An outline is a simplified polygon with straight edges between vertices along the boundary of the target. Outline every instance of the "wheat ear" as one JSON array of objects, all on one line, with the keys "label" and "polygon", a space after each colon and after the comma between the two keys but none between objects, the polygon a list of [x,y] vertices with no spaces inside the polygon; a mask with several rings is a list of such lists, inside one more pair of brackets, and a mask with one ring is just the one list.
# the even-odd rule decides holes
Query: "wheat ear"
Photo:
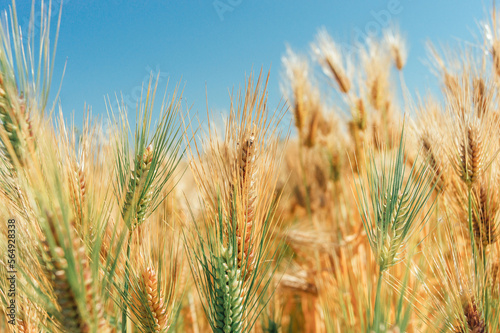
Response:
[{"label": "wheat ear", "polygon": [[476,333],[486,333],[487,331],[485,323],[478,309],[475,301],[472,299],[465,302],[463,306],[463,310],[467,325],[469,330],[466,330],[462,327],[458,328],[457,333],[463,333],[467,332]]},{"label": "wheat ear", "polygon": [[491,50],[493,62],[493,67],[497,76],[500,76],[500,40],[495,40],[493,43],[492,49]]},{"label": "wheat ear", "polygon": [[483,169],[484,159],[483,148],[483,144],[478,127],[473,125],[469,125],[464,134],[463,140],[460,144],[459,161],[459,174],[461,179],[469,186],[473,184],[481,173]]},{"label": "wheat ear", "polygon": [[[127,221],[130,217],[135,221],[132,225],[132,229],[141,224],[144,220],[147,207],[151,199],[150,193],[143,194],[144,189],[153,158],[153,149],[152,145],[149,145],[141,156],[136,156],[136,169],[131,171],[130,178],[124,204],[122,210],[122,217]],[[134,212],[135,212],[135,216],[129,216]]]},{"label": "wheat ear", "polygon": [[42,244],[45,260],[44,272],[51,284],[59,309],[59,314],[58,318],[60,326],[69,332],[89,332],[91,328],[90,322],[94,322],[99,331],[104,333],[112,331],[104,317],[104,308],[97,294],[91,271],[89,265],[85,249],[79,237],[75,237],[74,233],[70,232],[71,237],[72,253],[83,278],[83,291],[85,295],[86,308],[84,312],[79,307],[76,295],[74,289],[68,278],[69,266],[68,268],[67,254],[63,248],[56,231],[54,217],[52,213],[46,211],[46,218],[56,245],[52,249],[48,241],[44,240]]},{"label": "wheat ear", "polygon": [[54,218],[50,212],[46,212],[47,221],[51,229],[56,245],[52,250],[47,240],[43,241],[42,245],[46,259],[46,265],[44,270],[50,282],[60,311],[59,320],[61,327],[70,332],[86,332],[90,329],[82,316],[78,306],[77,299],[72,288],[67,276],[68,263],[66,259],[64,250],[61,246],[55,229]]},{"label": "wheat ear", "polygon": [[215,285],[216,285],[214,298],[215,318],[215,332],[220,333],[238,333],[242,331],[243,325],[243,296],[241,271],[238,267],[238,258],[233,249],[234,247],[230,244],[228,247],[223,249],[215,265]]},{"label": "wheat ear", "polygon": [[254,251],[252,243],[252,233],[254,221],[257,198],[255,166],[256,150],[255,136],[253,132],[248,139],[241,145],[239,155],[238,166],[240,189],[243,198],[244,226],[244,230],[242,231],[239,223],[236,224],[236,231],[238,255],[238,268],[243,270],[246,277],[252,272],[254,263]]},{"label": "wheat ear", "polygon": [[[25,109],[25,105],[22,98],[18,98],[18,101],[13,100],[11,92],[9,92],[2,74],[0,72],[0,119],[16,159],[23,165],[23,156],[24,158],[22,136],[20,135],[21,131],[24,127],[23,120]],[[3,152],[10,161],[13,166],[14,164],[14,159],[4,142],[3,145]],[[22,112],[16,112],[16,106],[20,108]]]},{"label": "wheat ear", "polygon": [[496,217],[498,210],[498,199],[496,190],[492,188],[488,188],[486,181],[482,180],[474,190],[475,204],[476,206],[472,213],[472,223],[474,235],[477,243],[485,247],[495,242],[497,238],[497,226]]},{"label": "wheat ear", "polygon": [[439,159],[433,144],[431,137],[428,133],[424,133],[421,138],[423,151],[424,155],[427,159],[427,163],[433,171],[433,184],[437,193],[441,193],[445,190],[447,183],[446,175],[444,171],[444,167]]},{"label": "wheat ear", "polygon": [[71,197],[75,210],[76,215],[79,221],[78,221],[80,226],[83,222],[84,218],[84,210],[86,198],[87,185],[86,184],[86,179],[84,171],[84,162],[79,163],[74,163],[71,171],[70,172],[70,187],[71,191],[70,193]]},{"label": "wheat ear", "polygon": [[[168,323],[167,310],[163,298],[159,295],[157,275],[153,267],[148,267],[142,272],[139,287],[138,288],[139,295],[137,295],[135,300],[137,312],[136,316],[140,323],[141,327],[145,332],[152,333],[157,333],[166,332],[169,328]],[[145,299],[137,299],[138,296]]]}]

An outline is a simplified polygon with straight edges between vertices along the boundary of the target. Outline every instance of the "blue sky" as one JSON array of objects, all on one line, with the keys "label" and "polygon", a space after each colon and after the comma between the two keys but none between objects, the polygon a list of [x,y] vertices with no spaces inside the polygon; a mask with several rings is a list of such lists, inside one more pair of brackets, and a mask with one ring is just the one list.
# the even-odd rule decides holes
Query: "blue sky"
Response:
[{"label": "blue sky", "polygon": [[[261,1],[239,0],[204,1],[198,0],[161,1],[85,0],[65,0],[56,60],[55,79],[57,83],[66,60],[67,66],[60,96],[63,110],[68,117],[74,111],[78,123],[86,103],[92,106],[94,113],[105,113],[104,96],[122,92],[132,106],[139,95],[141,84],[151,71],[156,74],[161,71],[161,90],[170,80],[169,91],[179,82],[184,89],[184,100],[194,113],[206,114],[206,88],[209,107],[217,112],[227,110],[229,103],[228,89],[239,87],[251,70],[270,69],[269,98],[270,107],[274,108],[281,99],[280,83],[282,70],[281,59],[288,43],[295,51],[307,54],[319,28],[324,26],[334,39],[347,43],[358,38],[362,34],[386,26],[389,20],[396,22],[407,37],[410,48],[408,63],[404,70],[407,83],[411,90],[437,89],[436,80],[422,61],[426,59],[425,44],[426,40],[455,46],[458,40],[479,41],[478,22],[486,17],[486,13],[491,4],[477,1],[419,1],[415,0],[353,1],[303,1],[291,0]],[[26,24],[30,9],[30,0],[17,0],[20,25]],[[0,9],[7,9],[11,0],[0,0]],[[54,0],[53,8],[58,9],[59,0]]]}]

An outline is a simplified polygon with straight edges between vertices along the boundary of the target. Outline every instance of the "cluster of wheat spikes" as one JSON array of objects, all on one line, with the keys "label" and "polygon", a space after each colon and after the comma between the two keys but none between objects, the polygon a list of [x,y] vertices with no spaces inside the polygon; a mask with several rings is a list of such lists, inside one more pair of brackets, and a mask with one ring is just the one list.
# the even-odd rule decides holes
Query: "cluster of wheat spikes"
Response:
[{"label": "cluster of wheat spikes", "polygon": [[[56,103],[49,100],[58,30],[51,34],[50,27],[59,27],[60,18],[51,21],[50,3],[32,7],[32,19],[39,9],[43,13],[39,22],[31,20],[27,36],[21,36],[14,1],[0,24],[0,332],[394,332],[500,332],[500,156],[500,22],[495,11],[480,27],[485,40],[452,50],[428,46],[430,63],[442,87],[442,95],[413,99],[403,79],[408,52],[402,35],[394,28],[352,47],[341,46],[322,29],[311,45],[311,59],[288,49],[284,55],[282,88],[289,108],[270,109],[267,104],[268,75],[249,76],[240,92],[232,96],[229,113],[221,126],[209,111],[208,122],[195,129],[187,112],[181,115],[181,97],[177,89],[155,106],[158,79],[151,78],[136,106],[136,118],[129,126],[126,107],[108,108],[108,120],[102,121],[85,108],[82,128],[76,131]],[[9,259],[15,252],[15,323],[11,321],[9,306],[12,300]],[[9,221],[15,220],[15,251],[9,244]],[[293,117],[295,127],[289,137],[286,111]]]},{"label": "cluster of wheat spikes", "polygon": [[[379,38],[370,38],[350,48],[337,43],[322,29],[311,46],[312,60],[289,49],[283,58],[284,72],[282,88],[294,117],[297,136],[288,143],[285,154],[284,180],[279,186],[283,198],[277,208],[283,222],[279,236],[284,237],[293,255],[291,264],[278,285],[277,298],[267,312],[272,323],[262,322],[266,327],[280,327],[284,331],[329,332],[500,332],[499,264],[500,246],[498,239],[499,215],[499,186],[500,113],[498,99],[500,89],[499,50],[500,27],[495,11],[490,22],[481,23],[485,41],[442,52],[429,44],[429,56],[432,69],[442,83],[442,96],[412,99],[404,80],[407,49],[403,38],[397,28],[392,27]],[[327,81],[330,90],[322,89],[318,83]],[[318,77],[315,66],[323,71]]]},{"label": "cluster of wheat spikes", "polygon": [[[179,231],[172,217],[174,213],[168,203],[175,180],[177,168],[181,160],[182,129],[177,115],[180,108],[180,100],[174,92],[171,100],[163,100],[155,126],[152,122],[156,88],[151,81],[138,105],[135,133],[130,133],[125,109],[111,110],[110,134],[106,135],[100,122],[92,119],[90,111],[86,112],[82,131],[78,134],[67,125],[60,109],[50,108],[48,102],[53,60],[50,13],[42,15],[40,31],[33,33],[34,23],[32,19],[27,41],[21,40],[14,3],[9,16],[5,15],[0,26],[0,106],[2,229],[1,250],[8,254],[8,248],[7,219],[15,219],[15,255],[16,285],[14,298],[10,292],[11,285],[7,279],[7,256],[1,258],[1,288],[2,312],[7,315],[7,307],[13,298],[16,302],[15,320],[7,316],[0,329],[21,332],[97,332],[128,331],[166,332],[175,322],[179,309],[183,287],[179,282],[183,268],[181,246],[176,236]],[[133,148],[128,141],[130,135],[136,139]],[[41,13],[47,13],[42,4]]]}]

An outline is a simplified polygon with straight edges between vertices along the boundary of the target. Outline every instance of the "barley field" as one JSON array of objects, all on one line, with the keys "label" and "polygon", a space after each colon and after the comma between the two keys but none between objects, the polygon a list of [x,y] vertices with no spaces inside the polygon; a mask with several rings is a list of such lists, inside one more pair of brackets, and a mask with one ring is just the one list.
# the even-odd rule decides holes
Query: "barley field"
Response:
[{"label": "barley field", "polygon": [[369,38],[348,53],[322,28],[311,39],[311,50],[288,49],[283,53],[281,85],[283,104],[268,104],[269,75],[266,69],[241,74],[241,88],[233,92],[223,124],[207,110],[207,121],[200,121],[183,103],[182,83],[162,89],[152,75],[134,111],[108,100],[107,116],[99,117],[86,111],[79,132],[50,95],[60,87],[53,76],[60,12],[44,12],[34,34],[21,35],[14,4],[1,18],[0,37],[0,332],[9,332],[369,332],[443,332],[466,333],[500,332],[500,103],[500,20],[494,6],[487,13],[479,40],[455,49],[428,44],[428,62],[440,90],[414,98],[405,82],[405,67],[409,53],[403,32],[391,26],[377,39]]}]

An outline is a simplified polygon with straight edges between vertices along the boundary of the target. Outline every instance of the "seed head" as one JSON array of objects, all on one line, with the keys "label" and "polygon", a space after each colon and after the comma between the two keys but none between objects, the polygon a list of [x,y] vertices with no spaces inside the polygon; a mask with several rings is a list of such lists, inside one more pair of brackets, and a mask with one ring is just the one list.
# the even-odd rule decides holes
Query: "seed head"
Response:
[{"label": "seed head", "polygon": [[342,93],[347,94],[351,88],[351,83],[346,70],[340,48],[331,38],[325,30],[321,30],[318,34],[316,44],[313,45],[313,49],[325,74],[331,78],[336,82],[339,89]]},{"label": "seed head", "polygon": [[480,130],[476,124],[469,124],[460,139],[459,166],[459,177],[470,187],[478,178],[483,170],[484,163],[483,140],[481,136]]},{"label": "seed head", "polygon": [[391,30],[386,30],[384,33],[384,38],[389,47],[393,62],[397,69],[401,71],[405,65],[407,58],[407,49],[405,41],[398,30],[393,29]]}]

